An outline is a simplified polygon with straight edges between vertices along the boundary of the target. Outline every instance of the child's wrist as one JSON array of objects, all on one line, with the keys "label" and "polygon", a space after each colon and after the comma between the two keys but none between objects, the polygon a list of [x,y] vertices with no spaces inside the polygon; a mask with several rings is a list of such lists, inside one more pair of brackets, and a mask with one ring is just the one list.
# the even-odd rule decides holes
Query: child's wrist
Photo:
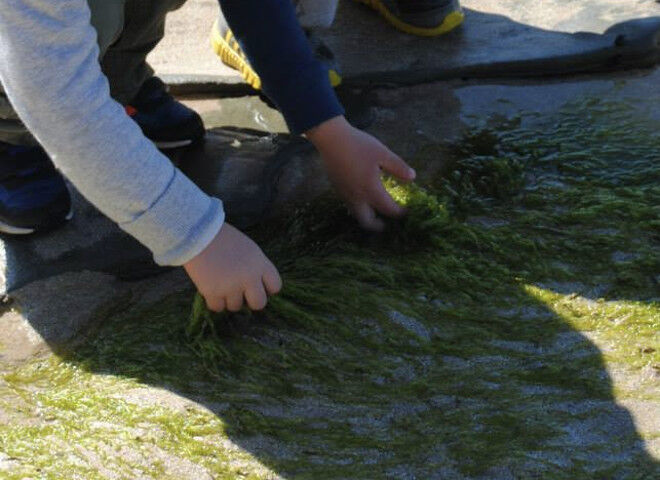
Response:
[{"label": "child's wrist", "polygon": [[305,132],[305,137],[321,152],[333,144],[340,140],[342,136],[352,128],[345,118],[344,116],[336,116]]}]

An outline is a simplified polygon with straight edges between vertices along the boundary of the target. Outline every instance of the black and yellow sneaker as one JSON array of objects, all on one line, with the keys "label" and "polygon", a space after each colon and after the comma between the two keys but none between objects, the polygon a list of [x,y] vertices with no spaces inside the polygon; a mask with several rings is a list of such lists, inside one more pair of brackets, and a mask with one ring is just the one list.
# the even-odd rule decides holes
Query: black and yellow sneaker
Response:
[{"label": "black and yellow sneaker", "polygon": [[[211,41],[212,48],[224,64],[238,71],[246,82],[256,90],[261,90],[261,80],[258,74],[254,71],[247,58],[222,16],[215,22],[212,30]],[[305,31],[309,42],[316,56],[323,64],[327,66],[330,83],[334,87],[340,86],[342,79],[335,58],[332,52],[316,35],[309,31]]]},{"label": "black and yellow sneaker", "polygon": [[463,23],[464,16],[458,0],[354,0],[372,8],[381,14],[385,20],[399,30],[412,35],[432,37],[448,33]]}]

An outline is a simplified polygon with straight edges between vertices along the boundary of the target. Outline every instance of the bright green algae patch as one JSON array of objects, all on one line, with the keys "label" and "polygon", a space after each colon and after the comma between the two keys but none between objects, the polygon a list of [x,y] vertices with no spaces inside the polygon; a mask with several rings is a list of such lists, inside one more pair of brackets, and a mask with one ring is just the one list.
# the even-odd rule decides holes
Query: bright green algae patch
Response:
[{"label": "bright green algae patch", "polygon": [[[642,421],[634,422],[626,407],[642,418],[652,418],[660,402],[660,304],[660,177],[657,130],[624,105],[596,100],[570,106],[551,119],[528,117],[470,130],[457,145],[427,145],[413,161],[424,176],[419,186],[387,185],[410,214],[378,237],[359,232],[338,202],[326,198],[302,207],[288,220],[251,232],[282,271],[286,287],[262,314],[210,315],[198,298],[190,316],[190,294],[175,296],[158,305],[113,316],[75,353],[33,362],[5,375],[0,407],[20,420],[0,425],[0,451],[14,459],[14,472],[6,478],[111,478],[114,471],[122,478],[273,478],[462,478],[657,478],[660,470],[641,440],[659,450],[660,431]],[[427,169],[425,163],[435,156],[445,161],[443,169]],[[178,400],[145,385],[178,392]]]}]

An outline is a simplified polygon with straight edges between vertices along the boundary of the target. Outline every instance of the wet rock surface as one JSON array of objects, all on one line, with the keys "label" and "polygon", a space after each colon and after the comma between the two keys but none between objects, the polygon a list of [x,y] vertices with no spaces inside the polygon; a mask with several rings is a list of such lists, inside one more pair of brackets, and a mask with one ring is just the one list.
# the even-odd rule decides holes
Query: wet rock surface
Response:
[{"label": "wet rock surface", "polygon": [[[520,77],[578,73],[588,71],[606,71],[655,65],[660,59],[660,51],[657,40],[660,30],[660,16],[611,25],[604,33],[568,33],[517,22],[507,16],[490,13],[481,5],[466,9],[466,22],[460,29],[444,38],[431,40],[434,48],[429,48],[429,40],[394,32],[366,8],[356,10],[353,5],[342,5],[351,13],[340,14],[337,23],[326,36],[328,43],[340,58],[347,83],[368,85],[405,84],[452,78],[473,78]],[[543,4],[549,16],[557,15],[571,6]],[[369,45],[369,61],[365,57],[365,50],[344,48],[347,45]],[[647,4],[647,15],[660,15],[656,5]]]},{"label": "wet rock surface", "polygon": [[[462,0],[467,22],[459,30],[447,36],[433,39],[417,38],[397,32],[365,6],[352,1],[341,1],[335,24],[327,31],[320,32],[339,60],[343,76],[348,83],[369,84],[396,84],[452,78],[535,76],[597,70],[613,71],[633,65],[640,67],[658,62],[660,54],[656,38],[660,31],[660,6],[653,0],[622,3],[618,0],[593,0],[579,4],[570,0],[551,0],[532,6],[527,2]],[[150,58],[158,73],[163,74],[182,91],[222,91],[233,94],[240,93],[240,75],[220,63],[208,47],[208,32],[218,9],[215,0],[193,0],[170,19],[167,37]]]},{"label": "wet rock surface", "polygon": [[[4,242],[6,286],[11,290],[0,312],[0,478],[281,479],[295,478],[473,479],[654,478],[660,476],[660,381],[657,236],[653,232],[657,174],[650,161],[658,146],[647,134],[660,128],[660,72],[656,70],[607,76],[499,84],[447,82],[393,89],[374,89],[366,102],[373,115],[369,130],[416,166],[422,186],[453,189],[458,195],[448,199],[462,216],[460,239],[448,232],[424,266],[407,272],[404,259],[415,260],[413,249],[380,258],[367,255],[332,266],[333,288],[320,292],[313,273],[293,282],[297,296],[306,298],[299,317],[279,319],[272,313],[217,324],[219,339],[196,339],[185,332],[193,293],[183,272],[156,270],[147,253],[78,197],[74,223],[48,236]],[[243,226],[259,226],[264,218],[293,216],[297,205],[329,189],[316,155],[305,142],[288,137],[277,114],[252,96],[220,109],[217,100],[194,100],[212,129],[203,148],[172,156],[207,192],[222,195],[232,219]],[[517,8],[518,2],[490,2],[518,21],[539,21],[536,27],[572,30],[584,24],[585,11],[560,9],[542,23],[533,9]],[[590,20],[593,31],[656,6],[642,1],[623,12],[604,0]],[[310,261],[308,249],[302,248],[281,269]],[[378,268],[365,284],[355,283],[367,261]],[[314,294],[328,300],[325,312],[313,312]],[[350,315],[339,306],[353,298],[360,313]],[[485,170],[484,161],[498,160],[499,169]],[[319,232],[290,230],[291,237]],[[475,248],[471,238],[490,239]],[[239,129],[227,128],[236,116]],[[348,220],[338,226],[351,230]]]},{"label": "wet rock surface", "polygon": [[287,135],[276,135],[265,132],[228,129],[213,129],[208,132],[203,148],[182,152],[180,167],[189,177],[207,193],[222,199],[230,222],[241,228],[252,226],[275,214],[284,212],[293,204],[307,201],[327,190],[329,186],[315,149],[307,141]]},{"label": "wet rock surface", "polygon": [[[660,382],[657,354],[657,305],[646,279],[655,240],[647,236],[644,222],[610,212],[591,218],[587,207],[573,208],[587,170],[576,170],[582,162],[606,158],[607,148],[596,155],[567,163],[572,169],[557,172],[541,163],[528,165],[522,197],[488,204],[465,217],[466,229],[499,238],[494,247],[523,270],[530,269],[526,240],[515,235],[518,228],[544,252],[538,260],[546,273],[529,283],[490,278],[481,268],[493,259],[483,251],[461,259],[441,287],[419,290],[404,303],[358,318],[337,314],[300,323],[280,323],[267,315],[222,331],[215,363],[206,362],[184,331],[191,302],[190,287],[181,271],[130,283],[108,273],[66,273],[25,286],[11,295],[0,320],[4,334],[0,358],[0,470],[20,478],[44,472],[90,475],[102,478],[435,478],[473,479],[562,478],[570,470],[574,478],[653,478],[659,470],[658,417]],[[466,148],[523,157],[532,135],[517,137],[506,132],[539,128],[540,159],[554,158],[546,149],[547,121],[559,114],[566,126],[555,123],[557,141],[564,142],[585,100],[592,114],[610,105],[591,121],[596,125],[613,114],[618,125],[652,126],[659,92],[648,89],[658,81],[658,71],[606,79],[582,79],[563,84],[456,85],[447,83],[375,92],[373,131],[414,162],[426,183],[457,168],[476,168],[472,163],[456,164],[442,139],[469,139]],[[272,213],[266,200],[313,178],[319,166],[309,147],[282,134],[226,129],[212,130],[204,150],[186,153],[188,173],[210,192],[225,190],[230,204],[256,217]],[[631,188],[649,179],[625,171],[632,159],[610,157],[580,196],[598,200],[601,183],[626,178]],[[480,128],[500,125],[504,143],[498,148]],[[287,178],[293,187],[261,186],[267,168],[275,179]],[[640,157],[648,154],[647,139],[626,148]],[[606,253],[584,263],[580,257],[594,247]],[[410,118],[397,138],[396,121]],[[519,242],[520,251],[510,251],[506,242]],[[288,193],[283,198],[299,199],[308,194]],[[253,203],[240,204],[245,194],[252,195]],[[422,108],[428,97],[438,102]],[[565,99],[548,105],[550,97]]]}]

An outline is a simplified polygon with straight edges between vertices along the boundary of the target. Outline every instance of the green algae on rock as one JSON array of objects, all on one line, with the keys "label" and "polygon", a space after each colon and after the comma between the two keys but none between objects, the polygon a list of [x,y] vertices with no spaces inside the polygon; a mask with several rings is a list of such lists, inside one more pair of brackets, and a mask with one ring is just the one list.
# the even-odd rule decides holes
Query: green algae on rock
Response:
[{"label": "green algae on rock", "polygon": [[432,172],[417,186],[402,186],[388,180],[387,187],[410,214],[377,237],[360,231],[337,200],[323,197],[282,220],[250,231],[282,271],[286,286],[262,314],[212,315],[198,296],[190,310],[190,294],[174,295],[165,302],[112,315],[91,338],[73,352],[30,362],[4,374],[0,385],[0,451],[12,459],[7,479],[36,478],[301,478],[581,479],[606,478],[645,479],[659,476],[660,432],[652,419],[660,401],[660,331],[657,131],[621,104],[594,100],[569,106],[550,120],[532,117],[469,131],[458,145],[428,145],[423,158],[454,152],[443,177]]},{"label": "green algae on rock", "polygon": [[[656,277],[660,268],[657,237],[658,197],[657,145],[654,132],[634,123],[624,105],[590,99],[583,107],[567,106],[553,126],[540,129],[522,128],[520,121],[506,122],[496,131],[485,129],[467,134],[459,145],[437,147],[438,153],[452,152],[451,170],[431,179],[428,189],[386,182],[392,195],[410,211],[406,219],[391,223],[386,234],[375,238],[357,231],[339,205],[324,199],[299,211],[281,231],[254,232],[282,269],[286,289],[255,322],[281,328],[303,328],[320,343],[327,341],[328,332],[346,348],[358,331],[364,348],[386,355],[425,355],[431,358],[471,359],[507,354],[505,364],[538,353],[548,364],[526,369],[499,366],[496,384],[509,406],[500,414],[486,415],[480,428],[490,433],[481,436],[460,432],[464,442],[447,441],[446,448],[463,459],[458,471],[481,476],[504,459],[547,448],[549,440],[562,432],[550,417],[534,426],[513,407],[535,389],[552,398],[586,398],[603,401],[612,397],[611,384],[602,378],[603,360],[632,369],[660,369],[657,338],[660,324]],[[234,315],[209,315],[198,296],[191,324],[209,330],[238,321]],[[433,334],[429,345],[392,322],[390,312],[402,312]],[[315,375],[334,376],[341,368],[328,368],[334,361],[323,359],[329,371],[289,352],[287,366]],[[402,398],[409,387],[418,399],[431,398],[442,390],[410,373],[411,387],[398,386]],[[606,344],[604,356],[578,334],[574,345],[565,347],[559,342],[573,331],[598,331],[599,341]],[[467,399],[492,398],[498,395],[475,378],[474,384],[460,387]],[[470,215],[483,214],[506,221],[493,227],[461,221]],[[610,257],[623,247],[635,252],[630,259],[613,265]],[[196,336],[195,344],[209,342],[226,347],[235,342]],[[575,478],[587,478],[583,464],[574,461],[572,473]],[[373,366],[363,357],[364,365],[350,364],[357,371],[369,371]],[[631,467],[607,465],[602,472],[622,472]],[[357,320],[370,323],[373,333],[364,332]],[[617,233],[598,233],[616,224]],[[223,364],[224,356],[215,358],[216,369]],[[655,472],[656,463],[641,463]],[[292,386],[290,396],[302,395]],[[232,347],[231,357],[242,358]],[[246,312],[242,322],[252,322]],[[517,311],[504,315],[515,304]],[[197,347],[201,355],[210,349]]]}]

